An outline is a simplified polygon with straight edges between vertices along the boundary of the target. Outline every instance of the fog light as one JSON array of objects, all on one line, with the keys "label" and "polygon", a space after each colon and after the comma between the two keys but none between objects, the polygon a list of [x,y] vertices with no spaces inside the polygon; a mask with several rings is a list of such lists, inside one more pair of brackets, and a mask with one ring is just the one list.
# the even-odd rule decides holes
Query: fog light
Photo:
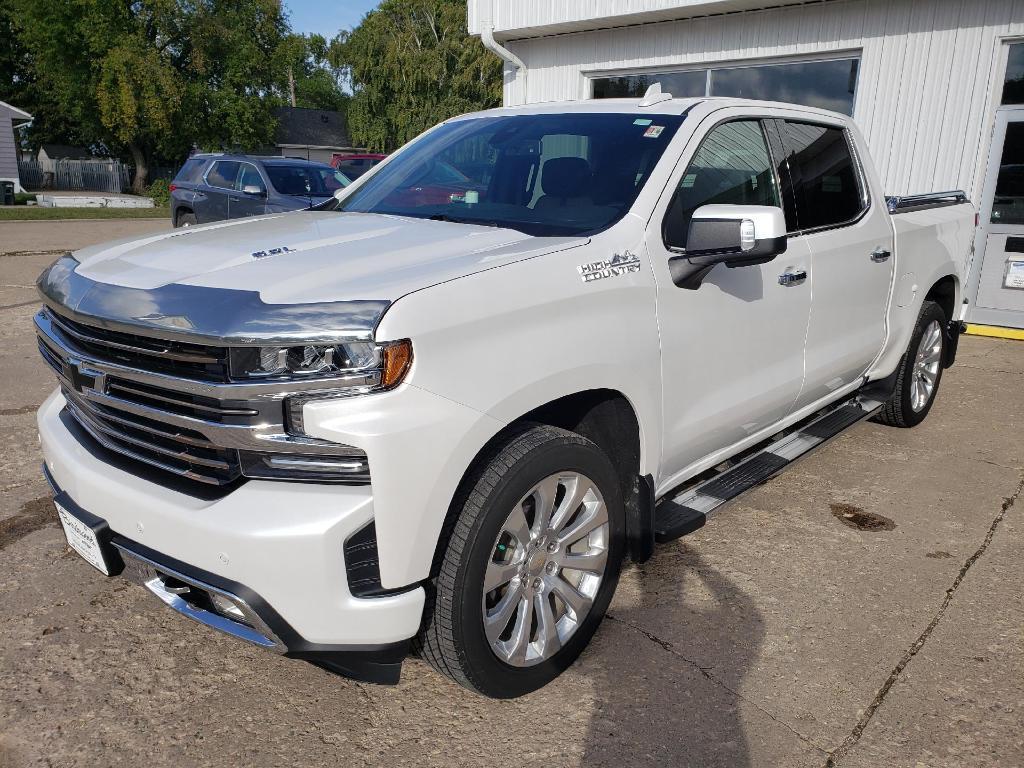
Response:
[{"label": "fog light", "polygon": [[230,599],[219,593],[210,591],[209,594],[212,605],[217,612],[227,618],[244,623],[247,623],[245,615],[241,608]]}]

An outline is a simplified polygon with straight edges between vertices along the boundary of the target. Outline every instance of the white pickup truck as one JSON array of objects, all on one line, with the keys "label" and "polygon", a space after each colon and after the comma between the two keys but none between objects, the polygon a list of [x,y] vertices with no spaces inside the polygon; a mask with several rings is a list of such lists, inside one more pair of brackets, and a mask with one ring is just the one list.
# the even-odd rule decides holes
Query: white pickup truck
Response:
[{"label": "white pickup truck", "polygon": [[362,680],[394,682],[410,649],[459,683],[490,697],[516,697],[550,682],[582,652],[607,610],[623,560],[645,561],[655,545],[698,529],[715,510],[865,417],[907,428],[926,418],[962,327],[962,286],[976,215],[962,192],[886,200],[858,129],[847,116],[797,106],[731,99],[676,99],[655,92],[642,99],[535,105],[456,117],[423,134],[318,210],[226,222],[87,248],[61,258],[40,277],[39,349],[60,382],[37,415],[46,472],[70,544],[101,572],[132,578],[187,617],[271,650]]}]

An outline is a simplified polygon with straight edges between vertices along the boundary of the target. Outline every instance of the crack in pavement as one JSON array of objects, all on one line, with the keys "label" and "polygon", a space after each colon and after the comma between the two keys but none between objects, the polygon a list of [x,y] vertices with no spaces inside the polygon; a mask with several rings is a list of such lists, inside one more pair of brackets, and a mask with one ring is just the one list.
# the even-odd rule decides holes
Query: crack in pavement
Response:
[{"label": "crack in pavement", "polygon": [[1006,513],[1015,503],[1024,488],[1023,476],[1012,495],[1004,499],[999,512],[994,518],[980,547],[965,561],[953,583],[946,591],[946,595],[931,622],[905,652],[873,699],[871,703],[864,711],[851,732],[841,744],[829,754],[823,768],[834,768],[858,741],[889,692],[912,659],[923,647],[943,617],[955,594],[972,566],[985,553]]},{"label": "crack in pavement", "polygon": [[712,675],[710,671],[714,667],[702,667],[695,661],[688,658],[675,649],[674,645],[670,642],[660,638],[653,633],[632,622],[618,618],[610,614],[606,614],[605,619],[621,624],[644,636],[667,652],[686,663],[701,674],[704,678],[718,686],[735,697],[752,706],[773,721],[783,726],[809,746],[824,755],[829,755],[828,751],[814,743],[810,738],[798,731],[785,721],[775,715],[756,702],[750,699]]}]

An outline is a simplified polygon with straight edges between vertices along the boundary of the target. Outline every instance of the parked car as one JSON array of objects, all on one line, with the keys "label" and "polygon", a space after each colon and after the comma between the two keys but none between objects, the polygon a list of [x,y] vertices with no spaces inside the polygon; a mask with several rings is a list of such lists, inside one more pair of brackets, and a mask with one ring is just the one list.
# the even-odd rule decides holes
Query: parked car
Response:
[{"label": "parked car", "polygon": [[[102,573],[132,578],[181,614],[264,648],[364,680],[395,682],[410,644],[441,673],[489,697],[515,697],[548,683],[576,659],[599,626],[626,558],[644,561],[655,545],[692,532],[723,505],[866,417],[909,428],[927,417],[963,327],[962,287],[976,213],[960,191],[886,200],[861,133],[847,116],[822,110],[738,99],[655,98],[533,105],[454,118],[408,146],[331,208],[84,249],[60,259],[39,280],[45,306],[35,319],[40,350],[60,381],[37,415],[46,472],[70,544]],[[433,162],[485,157],[487,186],[476,194],[419,200],[409,194]],[[878,472],[888,471],[881,443]]]},{"label": "parked car", "polygon": [[297,159],[278,157],[261,157],[215,153],[194,155],[182,167],[170,186],[172,224],[176,227],[185,227],[222,220],[311,208],[330,199],[336,191],[352,182],[348,176],[326,164]]},{"label": "parked car", "polygon": [[332,159],[331,166],[343,172],[348,177],[353,180],[358,178],[385,159],[388,155],[375,153],[364,153],[362,154],[335,154]]}]

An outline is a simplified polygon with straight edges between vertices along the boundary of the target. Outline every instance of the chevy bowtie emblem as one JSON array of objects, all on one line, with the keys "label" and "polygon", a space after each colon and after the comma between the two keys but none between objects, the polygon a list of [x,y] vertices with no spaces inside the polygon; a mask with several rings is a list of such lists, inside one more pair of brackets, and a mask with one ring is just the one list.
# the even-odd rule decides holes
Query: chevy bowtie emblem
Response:
[{"label": "chevy bowtie emblem", "polygon": [[620,254],[614,254],[611,259],[592,262],[577,266],[584,283],[640,271],[640,259],[627,250]]},{"label": "chevy bowtie emblem", "polygon": [[286,246],[282,246],[269,249],[252,252],[251,255],[254,259],[259,259],[271,256],[285,253],[294,252],[295,249]]},{"label": "chevy bowtie emblem", "polygon": [[106,386],[106,373],[90,368],[77,358],[70,358],[62,363],[62,372],[64,377],[74,390],[80,393],[87,389],[104,394]]}]

